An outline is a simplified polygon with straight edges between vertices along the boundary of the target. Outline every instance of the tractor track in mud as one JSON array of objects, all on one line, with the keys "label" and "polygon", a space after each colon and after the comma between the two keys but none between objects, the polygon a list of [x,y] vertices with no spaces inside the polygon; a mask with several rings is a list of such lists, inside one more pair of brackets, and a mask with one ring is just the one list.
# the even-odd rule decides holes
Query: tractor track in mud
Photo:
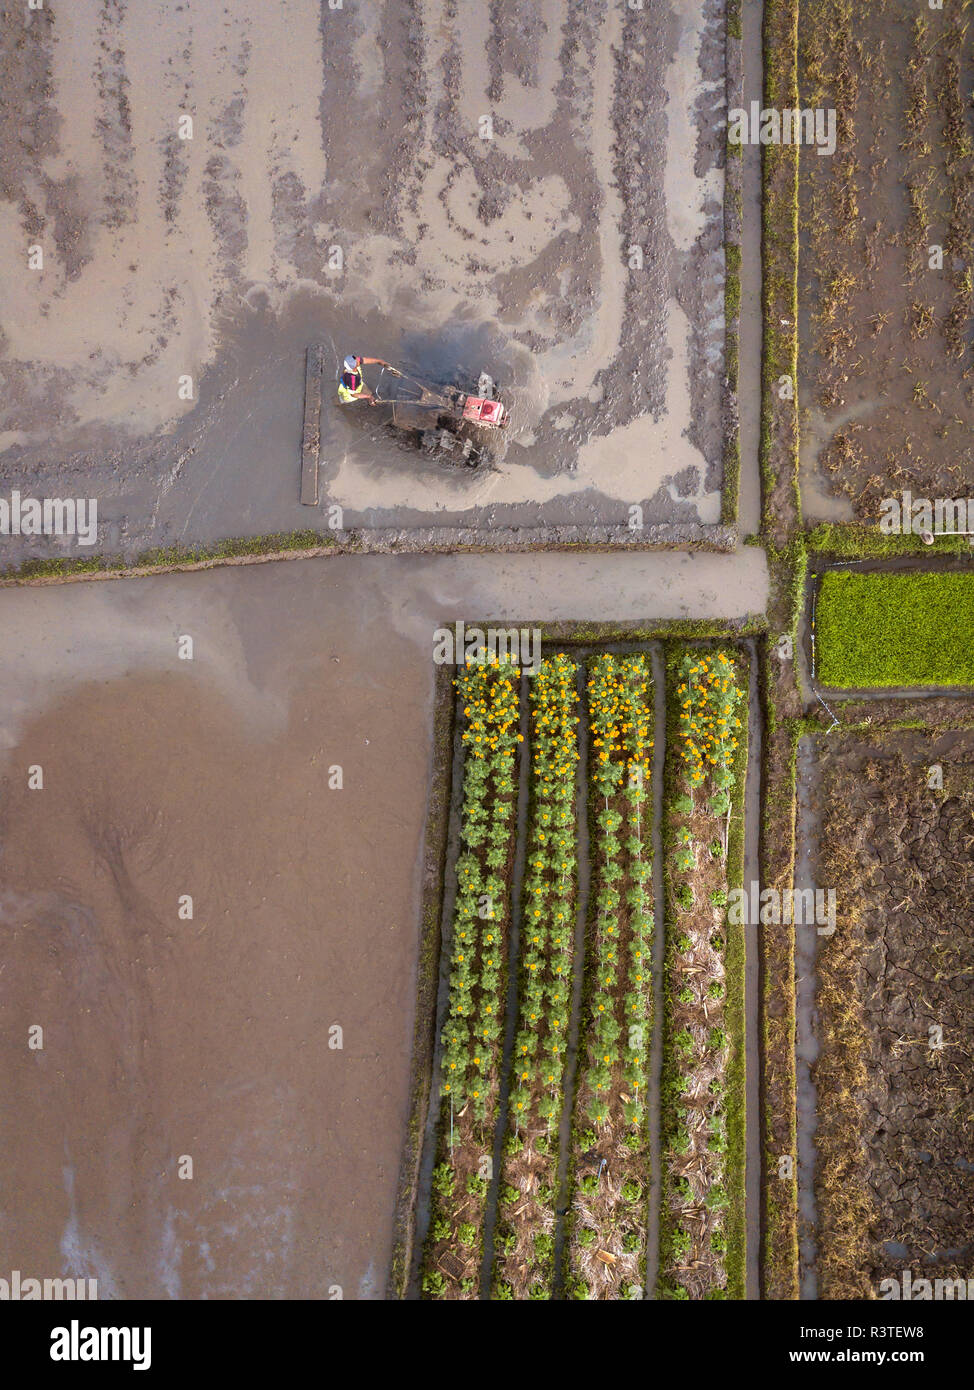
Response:
[{"label": "tractor track in mud", "polygon": [[[19,114],[0,153],[0,211],[12,243],[39,238],[47,254],[40,278],[15,267],[0,286],[8,313],[0,359],[5,381],[0,437],[5,476],[24,494],[93,495],[99,500],[99,553],[132,559],[152,546],[209,547],[227,537],[298,531],[316,513],[299,502],[302,361],[310,342],[412,361],[440,380],[487,369],[510,395],[519,438],[505,472],[482,492],[353,432],[326,399],[322,414],[320,516],[341,505],[347,531],[375,531],[377,544],[625,543],[629,505],[644,507],[647,543],[729,542],[718,523],[724,430],[737,411],[724,386],[722,242],[727,210],[723,109],[737,91],[725,57],[725,0],[646,0],[639,10],[600,0],[581,11],[564,0],[499,0],[490,6],[423,0],[333,10],[312,0],[240,0],[230,9],[169,8],[153,0],[140,7],[49,7],[3,26],[0,67]],[[77,553],[57,538],[17,536],[5,547],[13,563]],[[375,111],[367,142],[347,139],[349,107]],[[193,139],[176,137],[172,112],[194,110]],[[81,194],[87,169],[105,170],[90,199]],[[638,242],[645,268],[627,267],[629,237]],[[494,119],[493,139],[480,138],[481,115]],[[180,376],[192,377],[192,396],[176,396]],[[282,93],[278,74],[287,64],[294,79]]]}]

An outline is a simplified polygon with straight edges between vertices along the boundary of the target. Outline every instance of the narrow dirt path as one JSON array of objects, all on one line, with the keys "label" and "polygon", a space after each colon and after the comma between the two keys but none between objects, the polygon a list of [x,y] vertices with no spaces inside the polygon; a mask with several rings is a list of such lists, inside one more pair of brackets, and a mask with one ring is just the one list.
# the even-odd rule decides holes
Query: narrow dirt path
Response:
[{"label": "narrow dirt path", "polygon": [[413,1241],[410,1280],[412,1296],[418,1296],[423,1249],[429,1227],[432,1174],[436,1155],[436,1127],[440,1110],[439,1077],[443,1047],[441,1037],[446,1019],[449,989],[450,955],[447,945],[452,928],[457,888],[455,867],[460,849],[461,813],[463,798],[464,759],[462,737],[462,724],[459,693],[454,694],[454,724],[450,805],[447,838],[447,873],[445,877],[440,922],[441,942],[436,1008],[436,1029],[428,1110],[424,1130],[423,1148],[417,1187],[415,1229]]},{"label": "narrow dirt path", "polygon": [[[746,1147],[745,1203],[746,1219],[746,1295],[749,1300],[760,1298],[762,1144],[761,1103],[760,962],[757,927],[745,931],[746,950],[745,963]],[[745,887],[760,880],[761,771],[763,725],[760,706],[758,653],[755,642],[749,642],[749,704],[748,759],[745,790],[745,832],[743,878]]]}]

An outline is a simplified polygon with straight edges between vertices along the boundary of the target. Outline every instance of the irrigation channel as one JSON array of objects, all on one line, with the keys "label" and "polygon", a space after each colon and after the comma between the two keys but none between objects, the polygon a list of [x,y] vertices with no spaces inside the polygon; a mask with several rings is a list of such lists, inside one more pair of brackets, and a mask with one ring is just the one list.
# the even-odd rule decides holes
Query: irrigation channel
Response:
[{"label": "irrigation channel", "polygon": [[[459,855],[463,790],[463,765],[462,724],[459,692],[454,692],[451,789],[447,833],[446,854],[449,870],[444,879],[441,919],[441,941],[436,1002],[437,1038],[433,1058],[433,1077],[438,1075],[442,1051],[439,1037],[447,1011],[450,963],[448,933],[453,917],[457,892],[457,878],[454,869]],[[436,1129],[439,1116],[438,1090],[433,1083],[425,1125],[421,1160],[417,1183],[414,1238],[411,1251],[410,1286],[418,1282],[423,1250],[430,1218],[430,1194],[436,1150]]]},{"label": "irrigation channel", "polygon": [[[652,672],[655,722],[651,824],[655,921],[652,964],[653,1019],[647,1111],[650,1139],[650,1177],[644,1298],[654,1300],[659,1268],[660,1197],[661,1193],[660,1086],[663,1052],[663,978],[665,949],[662,833],[666,747],[666,686],[663,642],[556,645],[577,663],[579,761],[576,766],[577,896],[565,1103],[559,1130],[553,1298],[563,1297],[569,1164],[582,1012],[584,966],[592,865],[589,840],[588,771],[590,738],[586,675],[588,659],[600,654],[648,656]],[[440,919],[440,947],[433,1068],[416,1191],[409,1297],[420,1298],[424,1247],[428,1232],[440,1109],[439,1078],[447,1013],[452,925],[457,892],[455,865],[459,854],[464,767],[461,702],[455,695],[450,807],[445,848],[447,866]],[[479,1298],[490,1298],[504,1142],[508,1129],[513,1050],[518,1008],[518,985],[530,791],[528,676],[522,674],[519,693],[519,726],[523,739],[519,753],[515,851],[507,963],[506,1012],[499,1101],[486,1206]],[[756,931],[746,935],[745,984],[746,1159],[746,1297],[760,1298],[761,1198],[760,1055],[760,981]],[[744,884],[758,879],[762,732],[756,643],[728,636],[722,644],[746,651],[749,663],[748,714],[749,751],[745,791]],[[704,645],[721,646],[717,637]]]}]

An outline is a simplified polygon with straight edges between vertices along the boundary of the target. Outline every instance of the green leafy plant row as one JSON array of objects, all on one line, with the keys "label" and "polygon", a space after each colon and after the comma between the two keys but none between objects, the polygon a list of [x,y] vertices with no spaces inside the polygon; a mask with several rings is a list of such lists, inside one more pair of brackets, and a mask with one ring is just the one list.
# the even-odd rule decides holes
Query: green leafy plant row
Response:
[{"label": "green leafy plant row", "polygon": [[424,1253],[423,1294],[435,1298],[477,1298],[484,1225],[500,1086],[499,1065],[503,1037],[510,896],[509,876],[516,826],[520,670],[512,661],[467,664],[454,681],[461,701],[464,762],[461,832],[462,848],[456,864],[457,893],[452,926],[447,1021],[441,1039],[443,1047],[440,1080],[441,1108],[429,1232]]},{"label": "green leafy plant row", "polygon": [[740,815],[746,742],[745,698],[736,657],[725,650],[682,649],[670,657],[668,689],[670,738],[664,830],[666,905],[664,1056],[661,1145],[662,1193],[659,1293],[663,1298],[692,1300],[743,1296],[743,1082],[742,943],[732,937],[726,911],[732,856],[735,878],[740,872],[740,839],[731,829],[735,812]]},{"label": "green leafy plant row", "polygon": [[575,663],[563,653],[547,658],[531,680],[531,796],[520,950],[518,1012],[508,1107],[509,1127],[500,1179],[493,1297],[503,1299],[550,1298],[554,1269],[554,1231],[557,1202],[558,1133],[565,1097],[565,1080],[571,1000],[573,943],[577,887],[577,827],[578,699]]},{"label": "green leafy plant row", "polygon": [[649,1171],[647,1100],[652,1016],[653,863],[651,847],[651,796],[654,737],[652,684],[645,654],[621,657],[606,653],[593,659],[588,674],[588,713],[590,732],[590,823],[592,830],[592,908],[589,914],[579,1072],[572,1137],[567,1294],[576,1299],[641,1298],[645,1276]]}]

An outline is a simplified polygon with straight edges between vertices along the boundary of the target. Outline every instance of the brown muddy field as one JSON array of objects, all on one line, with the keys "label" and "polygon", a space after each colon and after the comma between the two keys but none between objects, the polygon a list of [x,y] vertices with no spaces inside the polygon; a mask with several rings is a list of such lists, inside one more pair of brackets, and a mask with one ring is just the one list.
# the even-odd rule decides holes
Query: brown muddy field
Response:
[{"label": "brown muddy field", "polygon": [[[800,309],[803,504],[809,519],[876,519],[880,500],[910,489],[916,498],[967,497],[974,477],[974,280],[974,137],[972,13],[968,0],[945,0],[941,11],[906,0],[877,0],[866,7],[849,0],[809,0],[800,8],[800,84],[802,105],[837,109],[838,148],[831,158],[804,149],[801,162],[800,219],[801,228]],[[942,267],[936,262],[934,247],[942,247]]]},{"label": "brown muddy field", "polygon": [[[974,1027],[974,919],[971,912],[971,847],[974,842],[974,738],[969,732],[888,734],[875,744],[836,735],[820,758],[822,826],[817,882],[837,888],[837,933],[819,940],[817,1009],[821,1050],[812,1071],[818,1097],[816,1194],[818,1209],[818,1292],[823,1298],[876,1298],[880,1280],[911,1271],[913,1279],[970,1279],[974,1274],[971,1214],[974,1209]],[[934,765],[942,770],[943,789],[928,786]]]},{"label": "brown muddy field", "polygon": [[[0,590],[0,1017],[2,1021],[0,1267],[39,1277],[97,1277],[101,1296],[322,1297],[338,1284],[347,1298],[382,1296],[390,1256],[397,1172],[406,1116],[419,927],[421,846],[432,755],[433,628],[458,617],[542,618],[742,616],[767,605],[764,553],[750,546],[741,557],[520,555],[392,558],[340,556],[117,581]],[[28,1028],[44,1027],[44,1050],[28,1050]],[[193,661],[178,660],[177,639],[193,636]],[[193,920],[178,918],[178,899],[193,895]],[[178,1159],[193,1157],[193,1180],[176,1176]],[[43,768],[43,789],[28,789],[28,768]],[[342,790],[327,787],[332,765],[343,767]],[[328,1048],[334,1023],[344,1030],[342,1051]]]},{"label": "brown muddy field", "polygon": [[[5,650],[0,835],[3,1038],[0,1267],[98,1278],[100,1297],[326,1297],[336,1284],[348,1299],[382,1295],[405,1105],[418,914],[418,868],[428,766],[429,680],[404,637],[375,617],[376,594],[363,590],[359,621],[346,621],[349,593],[329,574],[303,586],[287,566],[3,595]],[[194,635],[194,661],[176,659],[176,636]],[[44,789],[27,790],[27,765],[43,766]],[[26,1048],[31,1024],[44,1026],[43,1052]],[[193,895],[193,920],[177,916],[181,894]],[[193,1158],[192,1181],[176,1176],[181,1154]],[[329,768],[343,767],[343,789],[329,789]],[[343,1029],[343,1049],[329,1047],[334,1023]],[[51,690],[46,678],[56,662],[61,682]]]},{"label": "brown muddy field", "polygon": [[[9,253],[0,267],[0,456],[6,484],[30,494],[98,497],[104,550],[131,554],[151,545],[324,526],[329,506],[342,506],[344,527],[625,525],[631,503],[644,504],[644,521],[718,521],[724,432],[723,165],[725,81],[723,0],[645,0],[641,10],[602,0],[581,7],[566,0],[398,0],[333,9],[317,0],[234,0],[232,7],[160,0],[50,0],[41,12],[9,11],[0,29],[0,76],[7,98],[0,128],[0,225]],[[325,393],[320,509],[298,505],[305,348],[324,342],[329,380],[346,351],[389,358],[436,381],[474,384],[485,369],[513,411],[512,443],[500,474],[450,470],[397,448],[375,414],[353,421]],[[52,552],[58,541],[7,543],[9,561]],[[43,269],[26,269],[31,246],[44,252]],[[192,376],[193,400],[179,398],[181,376]],[[180,139],[179,117],[192,116],[192,139]]]}]

